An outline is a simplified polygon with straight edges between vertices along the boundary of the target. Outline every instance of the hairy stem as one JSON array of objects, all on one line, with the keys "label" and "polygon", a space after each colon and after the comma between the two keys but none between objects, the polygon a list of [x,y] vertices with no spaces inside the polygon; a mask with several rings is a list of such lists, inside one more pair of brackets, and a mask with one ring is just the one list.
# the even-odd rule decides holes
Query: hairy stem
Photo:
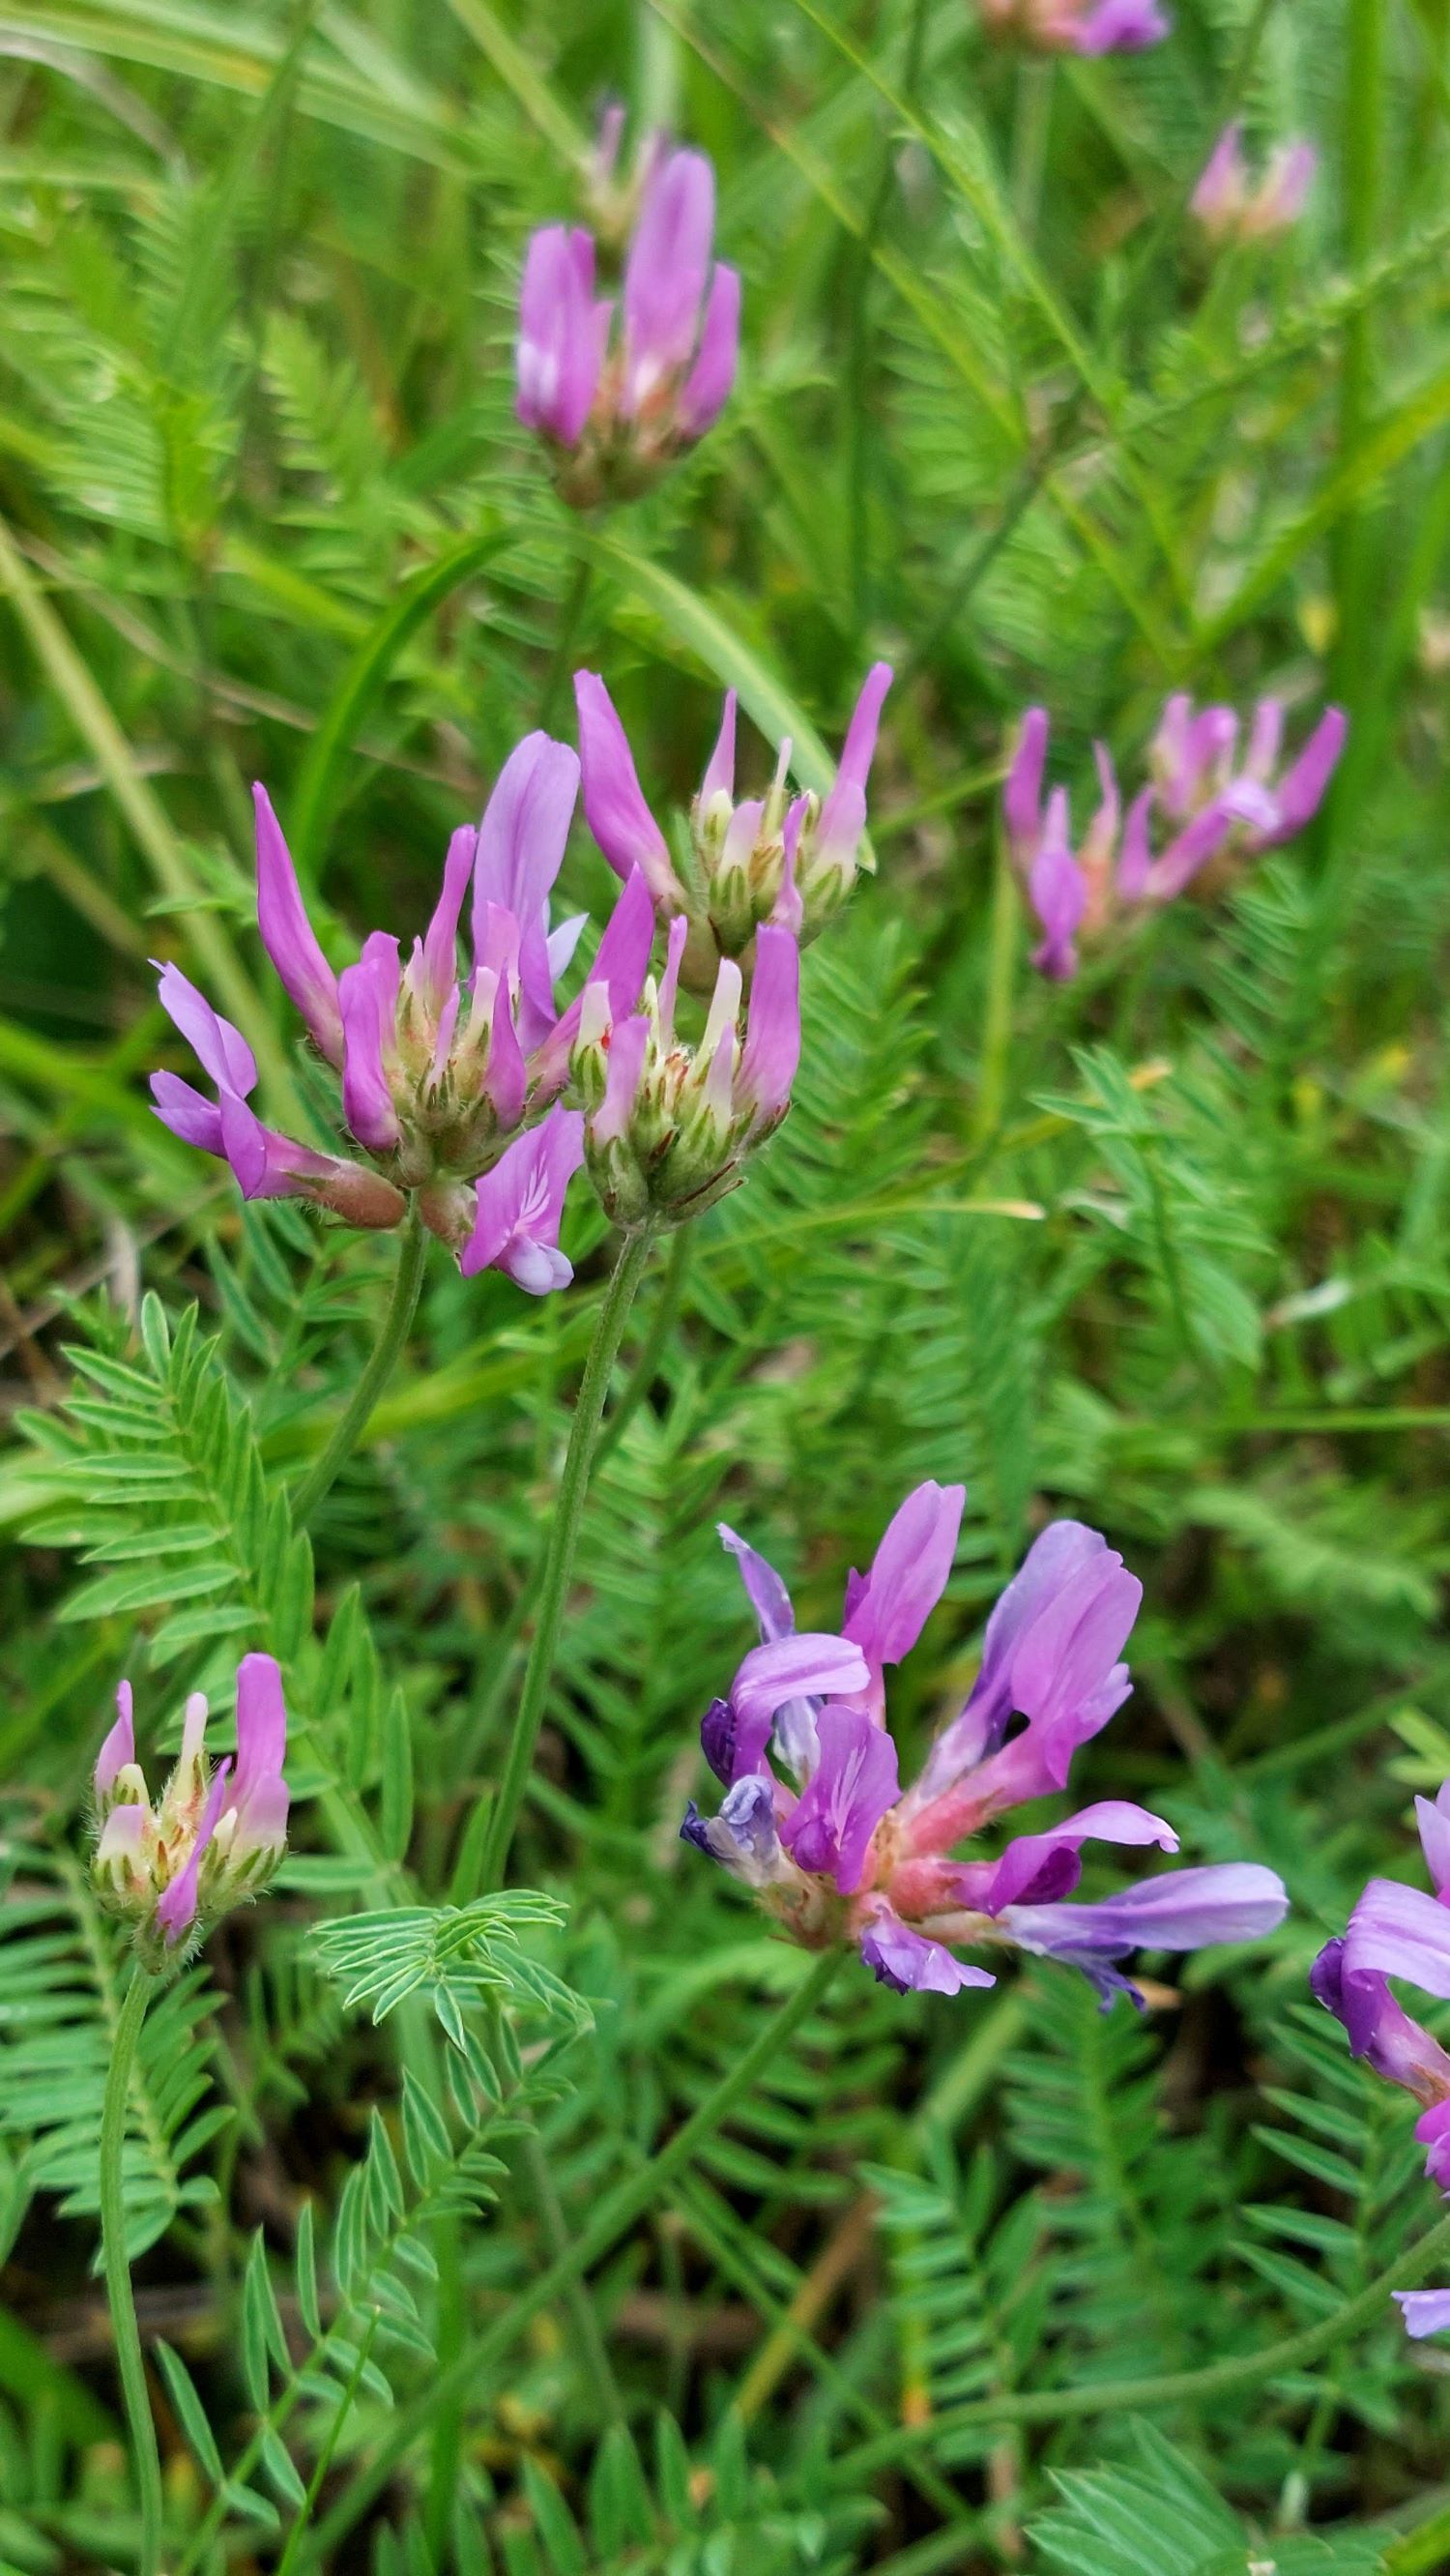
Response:
[{"label": "hairy stem", "polygon": [[625,1237],[598,1313],[575,1409],[540,1582],[536,1623],[527,1663],[516,1722],[490,1822],[482,1875],[485,1890],[500,1885],[531,1769],[552,1676],[562,1618],[607,1391],[630,1309],[652,1249],[653,1234],[645,1229]]},{"label": "hairy stem", "polygon": [[819,2005],[844,1954],[833,1950],[816,1959],[793,1994],[762,2025],[750,2047],[663,2148],[640,2169],[609,2192],[574,2242],[522,2291],[502,2318],[469,2343],[444,2372],[435,2375],[423,2393],[393,2416],[369,2463],[353,2467],[345,2493],[315,2530],[315,2563],[329,2564],[338,2545],[390,2479],[397,2464],[432,2421],[439,2405],[471,2386],[507,2352],[532,2318],[610,2253],[635,2220],[658,2204],[665,2187],[751,2090],[764,2069]]},{"label": "hairy stem", "polygon": [[99,2161],[102,2259],[141,2509],[141,2539],[137,2563],[139,2576],[155,2576],[160,2562],[162,2519],[161,2471],[154,2422],[149,2401],[126,2244],[123,2175],[123,2163],[130,2082],[139,2037],[152,1990],[153,1978],[138,1964],[134,1964],[115,2033],[104,2098]]},{"label": "hairy stem", "polygon": [[405,1224],[389,1306],[378,1341],[325,1448],[290,1498],[293,1526],[300,1530],[331,1486],[354,1447],[408,1338],[426,1266],[428,1237],[415,1210]]},{"label": "hairy stem", "polygon": [[690,1228],[685,1225],[674,1230],[664,1275],[644,1339],[618,1399],[610,1413],[595,1453],[596,1466],[612,1452],[638,1405],[648,1393],[677,1322],[685,1288],[690,1245]]}]

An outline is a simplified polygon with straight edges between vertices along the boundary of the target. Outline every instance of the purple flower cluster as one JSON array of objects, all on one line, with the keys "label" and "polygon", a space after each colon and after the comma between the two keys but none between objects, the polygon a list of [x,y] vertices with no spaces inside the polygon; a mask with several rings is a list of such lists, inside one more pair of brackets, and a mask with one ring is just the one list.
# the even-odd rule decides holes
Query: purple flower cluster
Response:
[{"label": "purple flower cluster", "polygon": [[[1435,1800],[1415,1799],[1420,1839],[1434,1894],[1391,1880],[1371,1879],[1352,1911],[1344,1936],[1328,1941],[1313,1964],[1310,1981],[1317,1999],[1343,2023],[1353,2052],[1379,2074],[1410,2092],[1422,2108],[1414,2135],[1426,2147],[1426,2174],[1450,2198],[1450,2054],[1393,1997],[1387,1979],[1397,1976],[1439,2000],[1450,1998],[1450,1784],[1444,1784]],[[1450,2290],[1396,2293],[1409,2333],[1418,2338],[1450,2328]]]},{"label": "purple flower cluster", "polygon": [[1142,51],[1160,42],[1171,32],[1171,22],[1153,0],[981,0],[983,20],[989,34],[996,40],[1041,53],[1070,53],[1086,57]]},{"label": "purple flower cluster", "polygon": [[1042,799],[1050,719],[1041,706],[1028,708],[1004,785],[1003,812],[1011,853],[1043,931],[1032,962],[1045,976],[1066,981],[1078,971],[1078,936],[1091,939],[1132,908],[1169,902],[1214,862],[1249,859],[1290,841],[1314,817],[1344,746],[1346,720],[1339,708],[1327,708],[1293,762],[1282,767],[1283,705],[1273,697],[1259,701],[1242,752],[1239,716],[1225,705],[1196,708],[1186,693],[1169,697],[1148,754],[1149,780],[1124,810],[1116,774],[1106,747],[1095,745],[1101,800],[1077,849],[1073,848],[1067,789],[1057,785]]},{"label": "purple flower cluster", "polygon": [[1251,184],[1244,148],[1242,121],[1234,120],[1221,131],[1189,202],[1191,210],[1211,242],[1247,242],[1290,230],[1302,214],[1317,165],[1317,152],[1302,139],[1279,146],[1270,155],[1257,187]]},{"label": "purple flower cluster", "polygon": [[131,1686],[124,1680],[117,1690],[118,1715],[97,1757],[92,1785],[98,1835],[91,1873],[99,1901],[129,1924],[140,1955],[154,1968],[165,1965],[224,1912],[256,1893],[272,1878],[285,1847],[290,1800],[285,1781],[286,1715],[280,1666],[265,1652],[244,1656],[236,1676],[236,1753],[211,1770],[203,1748],[209,1705],[199,1692],[186,1701],[181,1752],[160,1799],[153,1805],[135,1751]]},{"label": "purple flower cluster", "polygon": [[709,160],[698,152],[671,149],[657,136],[646,150],[637,219],[625,260],[616,330],[616,301],[596,291],[596,240],[584,228],[550,224],[531,236],[524,263],[516,356],[518,418],[551,445],[563,497],[578,506],[643,490],[671,458],[710,429],[731,392],[737,366],[741,292],[738,271],[712,258],[715,177]]},{"label": "purple flower cluster", "polygon": [[[341,1077],[342,1119],[363,1160],[318,1152],[261,1124],[248,1102],[258,1074],[249,1046],[173,965],[161,969],[159,996],[216,1088],[211,1099],[170,1071],[151,1078],[156,1112],[179,1137],[227,1160],[246,1197],[303,1196],[357,1226],[388,1229],[402,1220],[412,1193],[422,1222],[457,1254],[464,1275],[497,1266],[532,1294],[560,1286],[572,1275],[557,1243],[565,1189],[583,1159],[583,1118],[558,1102],[568,1081],[581,1004],[560,1010],[554,989],[583,927],[582,915],[549,929],[549,897],[562,860],[576,800],[580,764],[568,746],[534,733],[507,760],[478,827],[453,834],[434,916],[404,964],[396,937],[373,932],[355,963],[334,975],[308,917],[291,857],[265,791],[256,789],[258,917],[264,948],[322,1055]],[[625,885],[600,945],[592,975],[621,1012],[634,1006],[648,967],[655,923],[646,887],[638,876]],[[458,930],[471,889],[472,971],[459,971]]]},{"label": "purple flower cluster", "polygon": [[961,1712],[941,1731],[916,1782],[903,1792],[885,1708],[885,1671],[909,1654],[945,1587],[953,1561],[965,1489],[926,1483],[909,1495],[886,1530],[867,1575],[850,1574],[839,1632],[796,1632],[790,1595],[774,1568],[729,1529],[720,1534],[737,1559],[761,1637],[701,1722],[702,1751],[727,1793],[713,1818],[689,1806],[681,1833],[747,1885],[792,1938],[813,1949],[851,1941],[883,1984],[947,1993],[995,1982],[988,1970],[957,1958],[958,1947],[1023,1950],[1080,1967],[1108,2003],[1119,1990],[1141,1999],[1117,1964],[1138,1948],[1171,1951],[1259,1937],[1281,1921],[1288,1901],[1278,1877],[1255,1863],[1196,1868],[1150,1879],[1106,1900],[1072,1904],[1087,1840],[1177,1851],[1171,1825],[1128,1801],[1097,1802],[1049,1828],[1010,1839],[993,1857],[956,1859],[953,1848],[1017,1806],[1064,1789],[1075,1753],[1107,1723],[1131,1689],[1121,1652],[1136,1617],[1142,1586],[1096,1532],[1069,1520],[1045,1528],[988,1619],[980,1674]]},{"label": "purple flower cluster", "polygon": [[878,661],[867,675],[851,718],[834,783],[824,799],[809,791],[791,796],[786,785],[792,744],[781,744],[774,776],[765,796],[735,801],[737,696],[727,692],[720,732],[689,814],[691,883],[687,886],[642,792],[627,739],[602,678],[584,672],[576,676],[584,808],[595,840],[621,879],[642,872],[662,923],[689,925],[678,968],[687,990],[711,993],[723,960],[737,961],[748,975],[753,965],[758,934],[768,926],[780,928],[798,946],[809,944],[846,901],[856,881],[866,823],[866,795],[882,707],[893,677],[890,665]]}]

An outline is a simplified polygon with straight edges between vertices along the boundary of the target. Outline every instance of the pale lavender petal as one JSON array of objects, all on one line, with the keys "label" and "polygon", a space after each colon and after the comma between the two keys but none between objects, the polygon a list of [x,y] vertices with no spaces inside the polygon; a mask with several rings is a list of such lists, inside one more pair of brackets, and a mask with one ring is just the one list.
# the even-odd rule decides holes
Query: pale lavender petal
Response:
[{"label": "pale lavender petal", "polygon": [[164,1125],[182,1140],[216,1156],[226,1155],[219,1107],[174,1073],[162,1070],[149,1077],[155,1113]]},{"label": "pale lavender petal", "polygon": [[1170,1854],[1178,1850],[1178,1836],[1165,1820],[1131,1802],[1105,1800],[1087,1808],[1053,1828],[1012,1840],[995,1865],[975,1865],[977,1872],[987,1871],[980,1892],[962,1890],[962,1900],[993,1916],[1009,1905],[1053,1903],[1073,1890],[1081,1876],[1080,1847],[1086,1840],[1100,1840],[1129,1848],[1155,1844]]},{"label": "pale lavender petal", "polygon": [[1277,821],[1263,846],[1278,847],[1301,831],[1317,811],[1342,752],[1348,721],[1341,708],[1328,708],[1276,791]]},{"label": "pale lavender petal", "polygon": [[740,1720],[749,1725],[771,1717],[790,1698],[854,1693],[865,1688],[869,1677],[867,1664],[857,1645],[827,1632],[797,1632],[764,1643],[746,1653],[736,1673],[730,1697]]},{"label": "pale lavender petal", "polygon": [[1114,883],[1117,896],[1124,901],[1138,901],[1147,892],[1151,877],[1152,859],[1150,823],[1155,801],[1155,791],[1151,786],[1141,790],[1127,810]]},{"label": "pale lavender petal", "polygon": [[120,1770],[135,1760],[132,1689],[129,1680],[123,1679],[118,1685],[116,1694],[117,1718],[108,1732],[99,1751],[94,1770],[94,1788],[98,1797],[104,1797],[111,1788]]},{"label": "pale lavender petal", "polygon": [[572,748],[537,730],[517,746],[505,763],[486,806],[478,834],[471,924],[476,955],[482,963],[486,909],[491,904],[511,913],[519,926],[521,979],[531,1008],[552,1025],[552,987],[545,943],[547,902],[564,857],[578,790],[580,763]]},{"label": "pale lavender petal", "polygon": [[181,1034],[187,1039],[202,1066],[216,1084],[246,1097],[257,1086],[257,1067],[250,1048],[238,1030],[214,1010],[211,1004],[174,964],[159,965],[158,998]]},{"label": "pale lavender petal", "polygon": [[1209,1944],[1255,1940],[1276,1929],[1288,1908],[1287,1892],[1273,1871],[1254,1863],[1226,1863],[1165,1873],[1099,1903],[1006,1907],[997,1920],[1023,1948],[1073,1961],[1087,1955],[1115,1959],[1138,1949],[1184,1951]]},{"label": "pale lavender petal", "polygon": [[991,1973],[958,1960],[943,1944],[909,1927],[883,1897],[874,1901],[869,1919],[859,1935],[862,1958],[880,1983],[902,1993],[913,1990],[951,1994],[968,1987],[991,1987],[997,1982]]},{"label": "pale lavender petal", "polygon": [[577,948],[580,937],[587,923],[588,914],[580,913],[567,918],[549,932],[546,942],[546,955],[552,984],[556,983],[567,970]]},{"label": "pale lavender petal", "polygon": [[758,1621],[762,1642],[768,1643],[794,1633],[794,1614],[790,1596],[784,1581],[768,1561],[725,1524],[721,1523],[717,1527],[722,1544],[736,1559],[746,1593]]},{"label": "pale lavender petal", "polygon": [[741,301],[741,280],[735,267],[721,261],[714,269],[700,333],[698,353],[680,394],[675,417],[680,431],[686,438],[699,439],[713,426],[732,390],[738,366]]},{"label": "pale lavender petal", "polygon": [[1020,868],[1029,867],[1042,823],[1042,788],[1049,735],[1049,719],[1045,709],[1034,705],[1024,712],[1016,746],[1003,785],[1003,811],[1010,845]]},{"label": "pale lavender petal", "polygon": [[1262,232],[1289,229],[1302,214],[1317,166],[1318,156],[1313,144],[1302,140],[1279,147],[1271,156],[1252,211],[1253,229]]},{"label": "pale lavender petal", "polygon": [[943,1594],[953,1563],[965,1499],[965,1486],[942,1487],[929,1479],[913,1491],[896,1511],[879,1544],[862,1593],[847,1620],[844,1635],[858,1645],[872,1667],[899,1663],[915,1644],[929,1615]]},{"label": "pale lavender petal", "polygon": [[338,991],[344,1039],[342,1093],[344,1116],[352,1135],[370,1151],[387,1153],[399,1143],[402,1132],[387,1071],[395,1055],[400,973],[398,941],[385,933],[372,933],[365,942],[360,959],[339,976]]},{"label": "pale lavender petal", "polygon": [[1068,832],[1068,805],[1066,791],[1058,786],[1050,794],[1043,832],[1028,873],[1028,893],[1045,935],[1032,954],[1032,966],[1053,980],[1068,981],[1078,971],[1075,935],[1086,910],[1088,895],[1087,879],[1071,848]]},{"label": "pale lavender petal", "polygon": [[1211,231],[1219,231],[1236,218],[1242,207],[1246,173],[1242,145],[1242,123],[1234,119],[1220,133],[1190,199],[1190,211]]},{"label": "pale lavender petal", "polygon": [[[875,1826],[895,1803],[899,1787],[896,1749],[892,1738],[861,1710],[827,1705],[817,1719],[819,1758],[817,1768],[781,1829],[781,1838],[799,1868],[811,1874],[832,1876],[839,1893],[851,1894],[860,1886]],[[760,1654],[780,1651],[762,1647]]]},{"label": "pale lavender petal", "polygon": [[736,1097],[759,1128],[773,1125],[786,1110],[799,1061],[801,1046],[799,949],[789,930],[767,923],[758,930],[746,1038],[736,1081]]},{"label": "pale lavender petal", "polygon": [[1450,1781],[1442,1785],[1433,1803],[1418,1795],[1415,1802],[1417,1821],[1422,1848],[1437,1896],[1442,1901],[1450,1901]]},{"label": "pale lavender petal", "polygon": [[719,734],[701,782],[698,801],[702,809],[707,809],[718,794],[729,799],[733,797],[736,754],[737,697],[734,689],[726,691]]},{"label": "pale lavender petal", "polygon": [[1450,1997],[1450,1909],[1428,1894],[1393,1881],[1374,1879],[1369,1882],[1351,1915],[1345,1938],[1344,1965],[1347,1973],[1372,1970],[1406,1979],[1428,1993],[1441,1998]]},{"label": "pale lavender petal", "polygon": [[1111,52],[1137,52],[1158,43],[1169,34],[1172,22],[1157,9],[1156,0],[1100,0],[1077,28],[1073,50],[1091,58]]},{"label": "pale lavender petal", "polygon": [[282,1773],[286,1747],[286,1713],[280,1664],[269,1653],[257,1651],[243,1657],[237,1669],[236,1757],[232,1804],[242,1806],[262,1778]]},{"label": "pale lavender petal", "polygon": [[224,1805],[231,1762],[224,1759],[215,1773],[190,1853],[184,1867],[163,1892],[156,1905],[156,1919],[169,1944],[175,1945],[191,1930],[196,1914],[200,1863],[212,1839]]},{"label": "pale lavender petal", "polygon": [[506,1134],[517,1126],[523,1114],[528,1094],[529,1074],[506,982],[501,982],[496,989],[491,1017],[488,1052],[481,1089],[493,1108],[500,1130]]},{"label": "pale lavender petal", "polygon": [[464,899],[474,863],[478,836],[472,827],[463,826],[451,835],[446,856],[441,893],[422,945],[422,994],[433,1015],[440,1013],[458,981],[457,937]]},{"label": "pale lavender petal", "polygon": [[491,1171],[478,1179],[475,1227],[459,1258],[462,1275],[473,1276],[486,1267],[500,1267],[528,1294],[541,1295],[568,1284],[573,1269],[557,1245],[567,1186],[583,1160],[583,1115],[555,1107],[541,1125],[514,1140]]},{"label": "pale lavender petal", "polygon": [[1245,768],[1247,775],[1260,782],[1268,781],[1277,766],[1282,742],[1284,711],[1282,701],[1270,695],[1257,702],[1252,722]]},{"label": "pale lavender petal", "polygon": [[237,1817],[228,1857],[237,1863],[263,1851],[280,1856],[286,1842],[290,1807],[290,1791],[280,1774],[266,1774],[256,1780],[244,1800],[236,1796],[232,1801]]},{"label": "pale lavender petal", "polygon": [[640,1015],[614,1025],[609,1034],[608,1064],[603,1099],[588,1125],[591,1144],[606,1145],[620,1140],[626,1136],[635,1110],[645,1058],[652,1034],[649,1018]]},{"label": "pale lavender petal", "polygon": [[865,823],[867,786],[874,757],[881,712],[893,678],[893,666],[880,660],[867,673],[850,720],[834,783],[821,806],[814,842],[816,856],[841,863],[854,859]]},{"label": "pale lavender petal", "polygon": [[644,799],[626,734],[601,677],[581,670],[573,677],[578,715],[584,810],[588,826],[602,853],[620,877],[627,880],[632,869],[641,869],[652,893],[675,896],[680,890],[665,840]]},{"label": "pale lavender petal", "polygon": [[662,378],[687,365],[695,348],[709,267],[714,215],[714,178],[710,162],[701,154],[679,150],[656,164],[646,184],[625,267],[622,304],[625,353],[625,409],[636,411]]},{"label": "pale lavender petal", "polygon": [[1406,2332],[1415,2340],[1450,2329],[1450,2290],[1395,2292],[1391,2294],[1401,2309]]},{"label": "pale lavender petal", "polygon": [[129,1859],[139,1854],[150,1810],[148,1806],[137,1803],[123,1803],[109,1810],[97,1841],[95,1859],[100,1868],[113,1859]]},{"label": "pale lavender petal", "polygon": [[586,230],[555,225],[536,230],[528,244],[521,283],[516,361],[518,418],[570,448],[579,440],[592,407],[603,362],[610,307],[597,305],[594,295],[594,242]]},{"label": "pale lavender petal", "polygon": [[[307,915],[290,852],[265,789],[254,784],[258,923],[262,942],[280,980],[326,1059],[337,1067],[341,1063],[343,1040],[336,979],[325,957]],[[248,1089],[252,1086],[233,1083],[233,1088]]]}]

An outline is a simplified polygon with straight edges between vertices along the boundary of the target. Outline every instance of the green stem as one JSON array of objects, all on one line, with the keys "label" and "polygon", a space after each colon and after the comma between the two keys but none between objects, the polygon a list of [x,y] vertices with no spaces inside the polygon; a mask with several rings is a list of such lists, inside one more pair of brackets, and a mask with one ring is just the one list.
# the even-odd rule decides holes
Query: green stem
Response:
[{"label": "green stem", "polygon": [[619,1397],[605,1425],[595,1453],[596,1468],[613,1451],[634,1411],[648,1393],[678,1319],[687,1274],[690,1244],[690,1227],[684,1225],[675,1230],[659,1295],[643,1342]]},{"label": "green stem", "polygon": [[547,729],[551,722],[576,645],[589,595],[594,569],[593,559],[582,552],[577,558],[561,612],[557,635],[541,691],[537,721],[540,727]]},{"label": "green stem", "polygon": [[816,1959],[794,1992],[762,2026],[751,2045],[671,2139],[648,2163],[609,2192],[573,2244],[521,2293],[504,2316],[476,2338],[409,2404],[396,2412],[367,2466],[353,2466],[346,2491],[315,2531],[312,2557],[318,2565],[332,2564],[338,2545],[392,2478],[399,2461],[431,2423],[439,2405],[477,2384],[483,2373],[503,2357],[533,2317],[602,2260],[640,2216],[659,2203],[665,2187],[746,2096],[768,2064],[819,2005],[845,1953],[831,1950]]},{"label": "green stem", "polygon": [[103,2106],[99,2169],[102,2253],[117,2359],[131,2440],[141,2513],[139,2576],[156,2576],[160,2558],[163,2502],[159,2453],[147,2387],[126,2244],[123,2167],[130,2083],[138,2040],[152,1990],[153,1978],[138,1964],[134,1964],[114,2036]]},{"label": "green stem", "polygon": [[973,1144],[984,1145],[998,1132],[1004,1112],[1013,1025],[1013,1006],[1019,938],[1020,904],[1015,874],[1005,832],[999,830],[991,915],[980,1079],[971,1134]]},{"label": "green stem", "polygon": [[628,1315],[653,1246],[653,1233],[646,1228],[625,1237],[599,1309],[575,1409],[539,1589],[537,1617],[524,1678],[517,1719],[492,1815],[483,1866],[484,1889],[500,1885],[533,1761],[553,1671],[560,1627],[604,1405]]},{"label": "green stem", "polygon": [[404,1228],[391,1298],[379,1339],[324,1450],[290,1498],[293,1528],[302,1529],[352,1451],[405,1344],[416,1308],[426,1264],[428,1237],[415,1210]]},{"label": "green stem", "polygon": [[993,2424],[1049,2423],[1143,2409],[1157,2411],[1299,2371],[1385,2317],[1391,2293],[1416,2284],[1436,2261],[1450,2257],[1450,2216],[1444,2217],[1362,2292],[1320,2323],[1250,2353],[1180,2373],[989,2397],[940,2410],[928,2425],[901,2427],[834,2460],[828,2474],[831,2485],[853,2483],[877,2470],[892,2467],[921,2442],[938,2443],[965,2430]]}]

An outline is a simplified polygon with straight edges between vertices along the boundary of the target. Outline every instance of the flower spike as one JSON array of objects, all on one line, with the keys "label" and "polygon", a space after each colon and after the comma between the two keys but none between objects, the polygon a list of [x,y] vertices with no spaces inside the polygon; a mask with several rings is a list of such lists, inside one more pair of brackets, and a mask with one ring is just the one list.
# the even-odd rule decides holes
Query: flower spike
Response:
[{"label": "flower spike", "polygon": [[91,1876],[100,1904],[128,1924],[140,1960],[154,1974],[176,1963],[226,1911],[261,1891],[275,1873],[285,1850],[289,1799],[283,1772],[287,1722],[280,1667],[272,1656],[258,1652],[243,1657],[236,1675],[237,1751],[211,1771],[203,1748],[208,1703],[197,1693],[187,1703],[181,1751],[160,1799],[152,1804],[142,1769],[135,1760],[130,1684],[118,1688],[118,1719],[103,1743],[93,1774],[97,1836]]}]

